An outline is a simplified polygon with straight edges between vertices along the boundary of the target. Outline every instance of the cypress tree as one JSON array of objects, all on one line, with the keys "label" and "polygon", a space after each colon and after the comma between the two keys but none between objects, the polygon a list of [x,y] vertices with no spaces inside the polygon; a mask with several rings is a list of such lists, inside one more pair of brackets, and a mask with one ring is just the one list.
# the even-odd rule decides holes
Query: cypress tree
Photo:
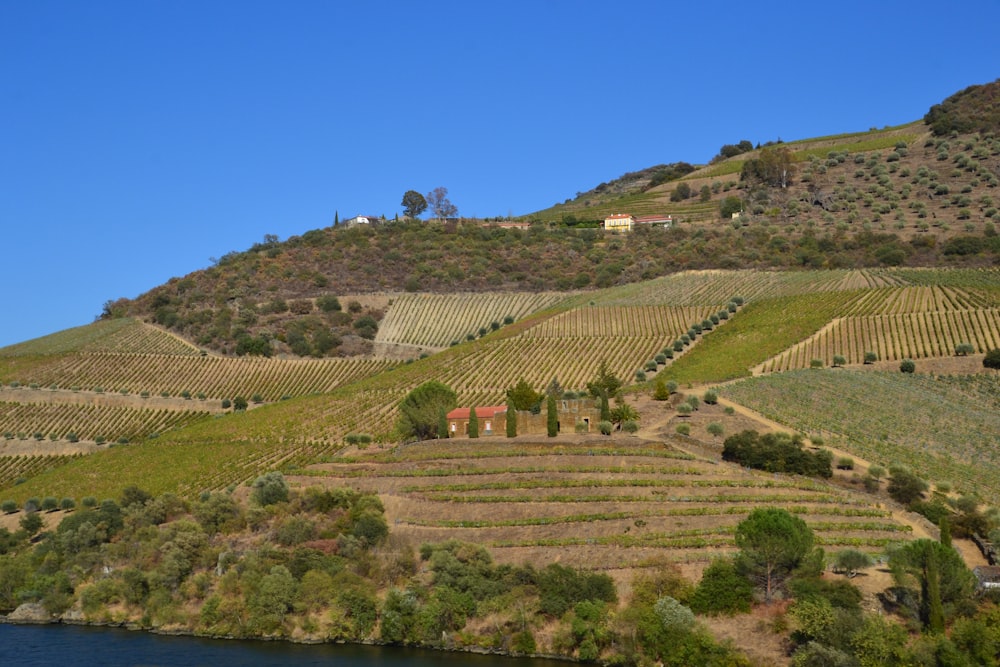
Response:
[{"label": "cypress tree", "polygon": [[600,399],[600,421],[604,421],[611,422],[611,412],[609,404],[608,396],[606,392],[602,392]]},{"label": "cypress tree", "polygon": [[926,565],[924,587],[923,585],[925,620],[927,629],[933,633],[940,633],[944,631],[944,614],[941,593],[941,585],[937,554],[933,548],[928,550],[928,557]]},{"label": "cypress tree", "polygon": [[470,413],[468,425],[468,436],[471,438],[479,438],[479,427],[478,418],[475,405],[470,407]]},{"label": "cypress tree", "polygon": [[554,395],[550,394],[547,400],[547,433],[548,437],[555,437],[558,432],[558,417],[556,399]]},{"label": "cypress tree", "polygon": [[445,410],[442,407],[439,411],[437,429],[437,438],[449,438],[448,428],[448,424]]},{"label": "cypress tree", "polygon": [[952,546],[952,540],[949,520],[947,516],[942,516],[939,522],[940,534],[940,542],[943,546],[950,547]]},{"label": "cypress tree", "polygon": [[508,400],[507,403],[506,426],[506,437],[511,438],[515,437],[517,434],[517,417],[515,409],[510,400]]}]

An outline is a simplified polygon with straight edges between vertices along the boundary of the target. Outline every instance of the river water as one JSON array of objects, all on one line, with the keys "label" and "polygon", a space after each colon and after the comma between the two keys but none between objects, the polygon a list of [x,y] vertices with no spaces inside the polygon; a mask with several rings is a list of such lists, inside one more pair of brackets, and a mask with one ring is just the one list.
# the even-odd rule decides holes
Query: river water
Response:
[{"label": "river water", "polygon": [[54,625],[0,625],[0,667],[299,667],[314,666],[359,667],[565,667],[565,661],[537,660],[405,648],[326,644],[305,645],[282,642],[223,640],[179,636],[164,636],[145,632],[120,629]]}]

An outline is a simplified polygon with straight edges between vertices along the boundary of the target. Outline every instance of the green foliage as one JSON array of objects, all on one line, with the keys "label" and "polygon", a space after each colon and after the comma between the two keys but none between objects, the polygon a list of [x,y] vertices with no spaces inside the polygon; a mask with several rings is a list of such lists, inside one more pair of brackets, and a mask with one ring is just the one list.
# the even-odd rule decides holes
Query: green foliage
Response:
[{"label": "green foliage", "polygon": [[731,219],[733,214],[741,212],[743,209],[743,202],[739,197],[731,196],[727,196],[721,200],[719,210],[720,208],[720,217],[723,219]]},{"label": "green foliage", "polygon": [[988,350],[982,362],[985,368],[994,369],[1000,369],[1000,348]]},{"label": "green foliage", "polygon": [[550,437],[556,437],[558,433],[558,417],[557,404],[555,396],[551,394],[547,397],[546,414],[547,436]]},{"label": "green foliage", "polygon": [[237,412],[245,412],[248,407],[248,402],[246,398],[242,396],[236,396],[232,402],[233,410]]},{"label": "green foliage", "polygon": [[427,208],[428,204],[426,198],[419,192],[413,190],[409,190],[404,193],[401,204],[404,208],[404,216],[411,218],[418,218]]},{"label": "green foliage", "polygon": [[608,398],[616,396],[624,383],[610,371],[608,366],[606,360],[602,359],[599,365],[597,373],[593,381],[587,383],[587,389],[590,394],[596,398],[603,397]]},{"label": "green foliage", "polygon": [[32,536],[36,534],[43,527],[44,523],[38,511],[31,512],[26,512],[19,520],[19,526],[27,535]]},{"label": "green foliage", "polygon": [[264,474],[255,479],[252,485],[251,497],[253,501],[261,507],[265,507],[282,502],[287,502],[289,498],[289,487],[282,474],[277,471],[272,471]]},{"label": "green foliage", "polygon": [[517,433],[517,417],[515,409],[511,400],[508,398],[506,406],[507,407],[505,425],[506,437],[511,438],[516,437]]},{"label": "green foliage", "polygon": [[935,631],[943,629],[945,621],[966,609],[975,588],[975,579],[956,550],[931,539],[918,539],[891,552],[889,563],[897,585],[918,589],[920,598],[919,617],[925,628]]},{"label": "green foliage", "polygon": [[790,183],[795,171],[793,153],[786,147],[765,147],[759,152],[757,157],[747,160],[743,165],[739,178],[752,186],[757,185],[786,188]]},{"label": "green foliage", "polygon": [[667,381],[662,376],[657,378],[654,388],[653,399],[659,401],[664,401],[669,399],[671,393],[667,386]]},{"label": "green foliage", "polygon": [[611,410],[611,419],[612,423],[619,427],[627,421],[639,421],[639,416],[638,411],[631,405],[622,401]]},{"label": "green foliage", "polygon": [[506,394],[508,402],[513,406],[515,410],[531,411],[536,414],[540,411],[540,406],[545,394],[535,391],[533,388],[525,379],[521,378],[513,388],[507,390]]},{"label": "green foliage", "polygon": [[473,438],[479,438],[479,423],[478,416],[475,411],[476,409],[475,405],[471,405],[468,424],[468,437]]},{"label": "green foliage", "polygon": [[613,423],[608,420],[601,420],[598,425],[599,432],[603,435],[610,436],[613,431],[614,427]]},{"label": "green foliage", "polygon": [[897,467],[892,472],[887,491],[891,497],[898,502],[904,505],[908,505],[922,499],[924,494],[928,489],[928,484],[908,469]]},{"label": "green foliage", "polygon": [[837,553],[834,559],[834,567],[845,574],[849,577],[855,576],[862,570],[872,566],[873,562],[872,558],[866,553],[853,549],[845,549]]},{"label": "green foliage", "polygon": [[568,567],[557,564],[550,564],[537,573],[536,580],[539,593],[539,609],[542,613],[552,617],[559,618],[578,602],[593,601],[613,603],[618,600],[613,580],[608,575],[601,573],[582,573]]},{"label": "green foliage", "polygon": [[735,541],[740,550],[737,562],[740,570],[761,586],[766,600],[770,601],[784,581],[803,561],[812,548],[814,535],[803,520],[790,514],[786,510],[774,508],[754,509],[747,518],[738,524],[735,534]]},{"label": "green foliage", "polygon": [[826,450],[811,452],[804,449],[802,437],[797,434],[793,436],[786,433],[767,433],[762,436],[755,431],[746,430],[725,439],[722,455],[723,460],[730,461],[746,466],[771,472],[786,472],[828,478],[832,476],[832,455]]},{"label": "green foliage", "polygon": [[399,405],[400,416],[397,422],[397,431],[401,438],[414,438],[420,440],[431,439],[437,437],[438,419],[440,410],[450,411],[457,406],[457,396],[451,388],[439,382],[431,380],[417,387],[407,395]]},{"label": "green foliage", "polygon": [[739,572],[734,561],[727,558],[717,558],[705,570],[700,581],[691,598],[691,609],[699,614],[724,615],[749,612],[752,600],[753,588],[748,578]]},{"label": "green foliage", "polygon": [[992,133],[1000,130],[1000,111],[995,101],[1000,80],[991,83],[971,86],[950,96],[940,103],[932,106],[923,118],[936,136],[945,136],[955,133],[963,134],[977,132],[984,133]]}]

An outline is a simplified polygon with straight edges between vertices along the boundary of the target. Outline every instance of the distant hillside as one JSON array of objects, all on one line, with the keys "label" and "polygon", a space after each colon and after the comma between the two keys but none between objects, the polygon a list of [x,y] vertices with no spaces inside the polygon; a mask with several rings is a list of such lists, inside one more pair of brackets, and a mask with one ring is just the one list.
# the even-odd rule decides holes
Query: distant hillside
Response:
[{"label": "distant hillside", "polygon": [[[530,229],[510,229],[475,219],[456,222],[391,221],[380,225],[316,229],[282,242],[270,237],[244,252],[230,252],[211,267],[168,282],[133,300],[107,304],[105,317],[134,316],[160,325],[203,348],[226,354],[281,354],[319,357],[369,355],[394,292],[505,292],[573,291],[627,284],[690,269],[769,268],[853,268],[887,266],[984,266],[1000,263],[1000,240],[996,230],[1000,194],[1000,138],[989,132],[938,135],[940,127],[990,128],[997,83],[962,91],[927,113],[933,128],[922,121],[880,130],[755,146],[748,141],[723,145],[712,164],[698,168],[682,162],[639,170],[580,194],[578,198],[525,217]],[[627,235],[611,235],[595,227],[611,212],[672,214],[674,228],[642,229]]]}]

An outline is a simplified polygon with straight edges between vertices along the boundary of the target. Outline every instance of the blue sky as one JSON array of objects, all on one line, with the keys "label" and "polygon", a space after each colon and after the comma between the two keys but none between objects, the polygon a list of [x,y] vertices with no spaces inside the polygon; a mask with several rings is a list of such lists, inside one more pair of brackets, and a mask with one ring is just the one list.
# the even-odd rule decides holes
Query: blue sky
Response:
[{"label": "blue sky", "polygon": [[0,347],[92,321],[108,298],[132,297],[234,250],[244,250],[270,233],[284,239],[359,213],[395,215],[404,192],[445,186],[461,215],[473,216],[518,215],[543,208],[626,172],[672,161],[705,162],[725,143],[803,138],[893,125],[919,119],[930,106],[964,87],[1000,78],[1000,2],[975,0],[947,6],[938,2],[718,2],[711,3],[550,1],[464,2],[208,1],[176,0],[110,1],[0,0],[0,227],[3,231]]}]

